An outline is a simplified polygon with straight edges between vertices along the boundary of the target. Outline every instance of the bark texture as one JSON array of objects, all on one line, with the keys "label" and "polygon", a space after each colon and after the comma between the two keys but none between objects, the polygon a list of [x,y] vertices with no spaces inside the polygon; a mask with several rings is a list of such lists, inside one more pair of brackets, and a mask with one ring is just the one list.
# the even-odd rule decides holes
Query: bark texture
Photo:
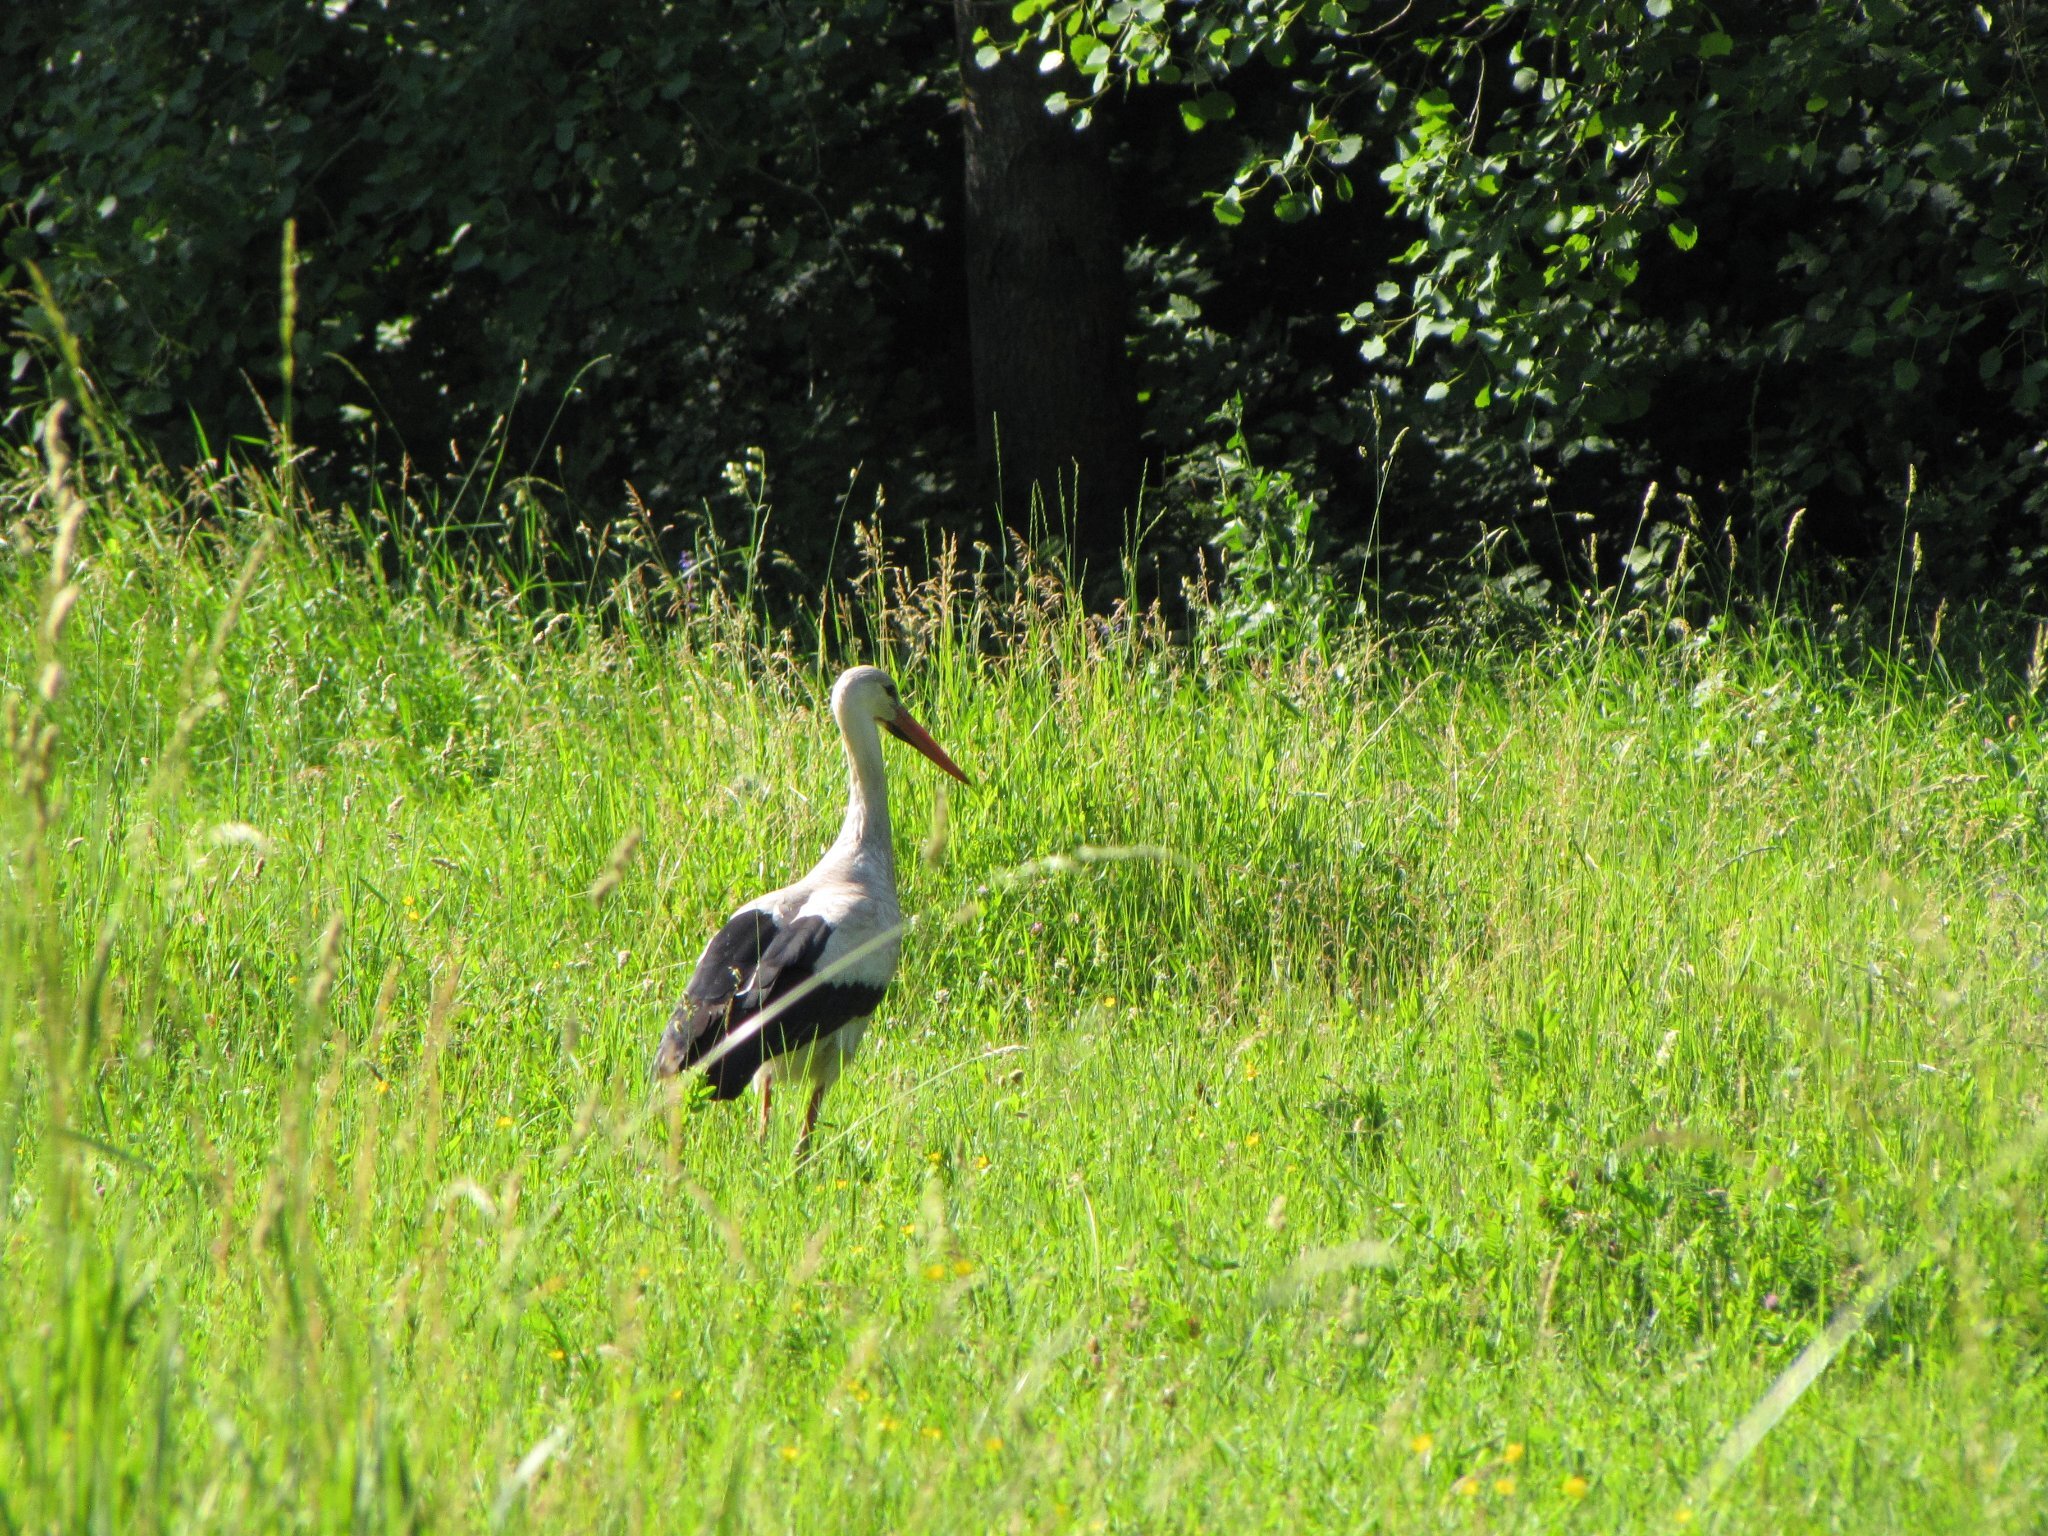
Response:
[{"label": "bark texture", "polygon": [[1109,167],[1098,135],[1045,112],[1044,100],[1061,80],[1040,74],[1029,60],[1007,56],[989,71],[974,65],[972,35],[981,26],[1000,39],[1013,33],[1009,0],[954,0],[963,82],[967,278],[975,413],[983,468],[1010,525],[1023,526],[1035,489],[1053,526],[1069,532],[1080,550],[1098,555],[1117,551],[1137,488],[1140,460],[1125,348],[1126,302]]}]

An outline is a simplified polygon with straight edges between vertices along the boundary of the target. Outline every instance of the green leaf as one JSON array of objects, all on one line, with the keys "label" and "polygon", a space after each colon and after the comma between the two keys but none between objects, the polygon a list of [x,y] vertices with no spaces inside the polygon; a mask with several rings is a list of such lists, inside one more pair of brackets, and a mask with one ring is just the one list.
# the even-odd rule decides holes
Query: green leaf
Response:
[{"label": "green leaf", "polygon": [[1011,19],[1013,23],[1027,22],[1050,6],[1052,0],[1020,0],[1011,8]]},{"label": "green leaf", "polygon": [[1653,19],[1663,19],[1668,17],[1673,7],[1673,0],[1646,0],[1645,8],[1647,15]]},{"label": "green leaf", "polygon": [[1981,381],[1990,382],[2003,367],[2004,351],[2003,345],[1988,347],[1979,359],[1979,373]]},{"label": "green leaf", "polygon": [[1091,64],[1098,55],[1107,55],[1110,51],[1100,38],[1092,34],[1082,34],[1072,38],[1067,51],[1075,66],[1085,72],[1091,70]]},{"label": "green leaf", "polygon": [[1377,361],[1386,355],[1388,348],[1387,340],[1382,336],[1371,336],[1360,345],[1360,355],[1363,360],[1369,362]]},{"label": "green leaf", "polygon": [[985,71],[994,68],[1001,58],[1001,53],[996,47],[986,45],[977,49],[974,55],[974,62],[977,68]]},{"label": "green leaf", "polygon": [[1363,150],[1363,137],[1355,135],[1348,135],[1337,138],[1324,152],[1324,157],[1328,163],[1341,166],[1351,164]]},{"label": "green leaf", "polygon": [[1661,186],[1656,189],[1655,196],[1658,203],[1665,206],[1679,206],[1685,201],[1686,193],[1682,187],[1670,186]]},{"label": "green leaf", "polygon": [[1474,408],[1484,410],[1492,404],[1493,396],[1490,384],[1481,387],[1473,399]]},{"label": "green leaf", "polygon": [[1424,399],[1428,402],[1439,402],[1448,397],[1450,391],[1447,383],[1440,381],[1430,384],[1425,392]]},{"label": "green leaf", "polygon": [[1325,0],[1318,13],[1318,18],[1322,25],[1334,29],[1345,28],[1349,22],[1349,15],[1345,8],[1335,0]]},{"label": "green leaf", "polygon": [[1698,45],[1698,56],[1702,59],[1710,59],[1727,56],[1733,53],[1734,39],[1725,32],[1715,31],[1702,36]]},{"label": "green leaf", "polygon": [[1290,192],[1278,197],[1274,206],[1275,215],[1282,221],[1291,223],[1304,221],[1313,210],[1310,199],[1302,194]]},{"label": "green leaf", "polygon": [[1239,189],[1232,188],[1217,196],[1211,203],[1212,213],[1218,222],[1226,226],[1234,227],[1242,223],[1244,215]]},{"label": "green leaf", "polygon": [[1382,303],[1392,303],[1398,301],[1402,294],[1402,290],[1399,284],[1389,280],[1378,284],[1375,290],[1375,298]]},{"label": "green leaf", "polygon": [[1920,380],[1921,374],[1918,365],[1910,358],[1900,358],[1894,364],[1892,374],[1895,388],[1902,392],[1910,391],[1916,387]]},{"label": "green leaf", "polygon": [[1673,244],[1681,251],[1689,251],[1694,248],[1698,240],[1697,226],[1687,221],[1676,221],[1667,227],[1667,233]]}]

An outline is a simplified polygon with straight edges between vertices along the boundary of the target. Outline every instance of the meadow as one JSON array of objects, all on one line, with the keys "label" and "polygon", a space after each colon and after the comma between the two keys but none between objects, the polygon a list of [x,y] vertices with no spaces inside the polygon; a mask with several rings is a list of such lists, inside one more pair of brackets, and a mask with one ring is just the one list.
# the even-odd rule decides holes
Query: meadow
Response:
[{"label": "meadow", "polygon": [[[995,552],[922,587],[881,569],[804,633],[775,629],[738,596],[639,571],[586,602],[540,605],[491,568],[408,556],[395,580],[357,555],[363,534],[253,471],[179,483],[102,451],[61,483],[23,456],[0,490],[0,692],[7,713],[0,948],[0,1531],[2039,1531],[2048,1517],[2046,786],[2039,671],[1767,612],[1703,623],[1596,591],[1511,638],[1376,630],[1256,657],[1126,611],[1092,618],[1024,551]],[[652,1089],[649,1056],[701,943],[734,905],[804,869],[836,828],[845,777],[822,697],[847,659],[879,659],[977,786],[949,786],[906,751],[890,760],[909,935],[898,983],[799,1169],[789,1104],[763,1147],[749,1110]]]}]

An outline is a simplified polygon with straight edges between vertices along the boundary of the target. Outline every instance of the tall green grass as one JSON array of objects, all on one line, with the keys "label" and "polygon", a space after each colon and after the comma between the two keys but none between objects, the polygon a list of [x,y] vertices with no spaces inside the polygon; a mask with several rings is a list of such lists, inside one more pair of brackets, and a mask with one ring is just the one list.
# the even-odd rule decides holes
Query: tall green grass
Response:
[{"label": "tall green grass", "polygon": [[[0,1531],[1625,1529],[2033,1531],[2048,1517],[2048,1269],[2041,1139],[2048,1025],[2043,718],[2028,683],[1937,656],[1853,656],[1797,622],[1683,628],[1601,593],[1519,645],[1361,633],[1297,657],[1251,658],[1131,612],[1091,619],[1028,554],[916,586],[881,562],[804,637],[774,632],[709,577],[689,586],[637,566],[586,606],[544,612],[512,581],[406,550],[389,582],[274,479],[236,471],[181,485],[102,456],[67,477],[21,461],[7,482],[0,667],[8,747],[0,927]],[[804,868],[835,826],[844,777],[823,700],[835,666],[874,653],[980,787],[953,792],[906,754],[892,762],[910,939],[900,977],[803,1170],[742,1111],[652,1092],[646,1064],[701,941],[735,904]]]}]

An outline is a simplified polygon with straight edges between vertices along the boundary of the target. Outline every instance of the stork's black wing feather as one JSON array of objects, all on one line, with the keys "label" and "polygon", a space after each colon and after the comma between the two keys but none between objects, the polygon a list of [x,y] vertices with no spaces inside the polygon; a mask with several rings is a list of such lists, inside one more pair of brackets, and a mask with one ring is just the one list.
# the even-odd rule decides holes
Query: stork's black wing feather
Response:
[{"label": "stork's black wing feather", "polygon": [[717,1099],[738,1097],[763,1062],[815,1040],[851,1020],[871,1013],[882,997],[882,988],[858,983],[816,980],[816,968],[833,930],[824,918],[809,915],[781,925],[769,913],[752,910],[737,915],[712,939],[672,1017],[656,1056],[656,1076],[668,1077],[695,1065],[756,1015],[771,1010],[771,1019],[720,1056],[706,1069]]},{"label": "stork's black wing feather", "polygon": [[748,987],[760,962],[778,935],[779,926],[770,912],[749,909],[734,916],[709,942],[686,988],[685,1002],[724,1004]]},{"label": "stork's black wing feather", "polygon": [[672,1076],[692,1066],[712,1049],[734,1023],[734,1001],[752,986],[763,959],[778,936],[780,926],[770,912],[750,908],[735,915],[719,930],[706,947],[679,1002],[673,1010],[654,1063],[657,1078]]}]

